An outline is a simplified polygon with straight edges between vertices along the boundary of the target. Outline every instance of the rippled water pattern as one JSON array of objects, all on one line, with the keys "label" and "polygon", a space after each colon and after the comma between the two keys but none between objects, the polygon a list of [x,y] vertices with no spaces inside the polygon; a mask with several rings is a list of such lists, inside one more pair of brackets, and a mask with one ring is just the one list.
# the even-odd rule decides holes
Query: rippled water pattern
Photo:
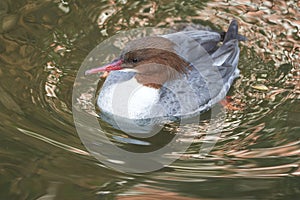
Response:
[{"label": "rippled water pattern", "polygon": [[[182,200],[207,199],[298,199],[300,194],[299,168],[300,148],[300,71],[299,67],[300,29],[300,1],[263,1],[255,0],[225,1],[218,0],[210,1],[86,1],[80,0],[58,1],[23,1],[1,0],[0,5],[0,131],[0,199],[117,199],[121,200],[150,199],[175,199]],[[240,33],[249,39],[241,45],[240,65],[241,75],[235,82],[229,94],[231,105],[227,112],[225,127],[216,145],[210,154],[204,159],[197,157],[200,145],[204,143],[205,119],[199,125],[191,126],[188,139],[194,138],[194,143],[181,158],[170,166],[153,173],[138,175],[123,174],[114,171],[101,164],[86,151],[75,130],[72,115],[72,89],[76,74],[83,60],[96,45],[121,30],[147,26],[164,27],[171,27],[179,23],[200,23],[219,30],[224,30],[232,18],[236,18],[240,25]],[[136,143],[129,148],[143,147],[149,144],[156,145],[159,139]],[[123,133],[111,129],[107,126],[109,134],[117,138],[125,138]],[[165,128],[165,137],[169,137],[174,131],[172,126]],[[81,97],[80,101],[89,104],[88,92]],[[124,140],[120,145],[126,147],[129,140]]]}]

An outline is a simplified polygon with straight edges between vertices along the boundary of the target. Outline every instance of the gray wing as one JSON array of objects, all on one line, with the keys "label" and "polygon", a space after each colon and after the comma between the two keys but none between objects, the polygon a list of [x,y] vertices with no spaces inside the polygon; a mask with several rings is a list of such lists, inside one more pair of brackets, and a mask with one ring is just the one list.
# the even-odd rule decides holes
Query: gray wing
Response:
[{"label": "gray wing", "polygon": [[[194,30],[190,31],[185,31],[169,34],[162,36],[168,39],[177,44],[178,44],[179,41],[181,37],[184,41],[186,36],[188,39],[189,37],[189,42],[193,41],[202,46],[208,53],[212,52],[217,49],[217,45],[221,40],[221,36],[219,33],[211,31],[199,30]],[[185,37],[183,37],[184,34]]]},{"label": "gray wing", "polygon": [[183,33],[198,42],[208,53],[212,52],[215,50],[216,50],[218,44],[221,40],[221,36],[219,33],[210,31],[187,31]]},{"label": "gray wing", "polygon": [[[230,87],[234,79],[238,76],[239,72],[237,68],[240,50],[239,51],[238,42],[244,38],[237,33],[238,29],[238,24],[234,19],[230,25],[227,32],[222,35],[216,32],[208,31],[196,31],[198,30],[180,32],[166,35],[163,37],[167,38],[173,42],[179,47],[176,51],[185,58],[192,63],[194,68],[187,75],[187,80],[189,83],[198,99],[198,107],[194,109],[194,113],[200,113],[206,110],[219,101],[224,98]],[[178,107],[183,102],[176,102],[174,94],[172,98],[168,97],[164,97],[164,100],[168,102],[172,99],[173,106]],[[164,106],[168,106],[166,102]],[[201,47],[199,49],[199,43]],[[184,115],[185,113],[180,113]],[[186,113],[190,114],[190,112]]]}]

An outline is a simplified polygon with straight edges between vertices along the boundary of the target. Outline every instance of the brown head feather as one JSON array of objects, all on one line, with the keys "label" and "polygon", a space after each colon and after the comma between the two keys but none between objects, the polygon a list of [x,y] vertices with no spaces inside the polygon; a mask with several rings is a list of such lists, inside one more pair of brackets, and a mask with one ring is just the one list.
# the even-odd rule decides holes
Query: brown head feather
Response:
[{"label": "brown head feather", "polygon": [[136,70],[138,74],[134,77],[138,80],[137,81],[144,85],[155,88],[160,87],[166,81],[178,78],[189,70],[190,64],[178,55],[176,54],[174,48],[174,44],[170,40],[160,37],[147,37],[132,41],[126,46],[120,58],[123,60],[122,68],[131,68]]}]

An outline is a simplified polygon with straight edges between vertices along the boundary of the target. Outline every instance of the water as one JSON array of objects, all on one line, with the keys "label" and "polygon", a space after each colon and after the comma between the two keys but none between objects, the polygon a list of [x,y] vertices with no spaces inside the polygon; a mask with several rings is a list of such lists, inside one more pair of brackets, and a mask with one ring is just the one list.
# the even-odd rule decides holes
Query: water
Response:
[{"label": "water", "polygon": [[[3,0],[0,4],[0,107],[1,111],[0,130],[0,199],[145,199],[298,199],[300,192],[299,169],[300,141],[299,134],[300,115],[299,96],[300,92],[299,48],[300,10],[298,1],[219,1],[166,1],[162,2],[109,1],[17,1]],[[225,127],[215,147],[205,159],[195,157],[204,139],[200,127],[191,129],[191,133],[197,136],[194,143],[184,156],[171,165],[156,172],[137,175],[121,173],[110,169],[91,156],[82,144],[76,132],[72,116],[72,87],[78,70],[85,57],[96,45],[118,31],[145,26],[169,27],[180,22],[193,22],[211,26],[220,30],[226,28],[233,17],[239,21],[241,34],[248,37],[248,41],[241,44],[240,68],[241,76],[235,82],[230,92],[233,108],[227,111]],[[166,133],[167,139],[172,133],[172,127]],[[154,145],[160,140],[154,138],[150,143]],[[119,132],[115,132],[116,136],[124,136]]]}]

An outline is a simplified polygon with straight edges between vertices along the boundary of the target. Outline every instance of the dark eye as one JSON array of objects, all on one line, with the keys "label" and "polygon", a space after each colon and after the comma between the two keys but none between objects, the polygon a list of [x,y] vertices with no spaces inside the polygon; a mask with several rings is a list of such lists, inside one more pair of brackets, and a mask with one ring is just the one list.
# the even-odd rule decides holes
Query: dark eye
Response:
[{"label": "dark eye", "polygon": [[133,58],[132,61],[133,63],[137,63],[138,61],[138,59],[137,58]]}]

